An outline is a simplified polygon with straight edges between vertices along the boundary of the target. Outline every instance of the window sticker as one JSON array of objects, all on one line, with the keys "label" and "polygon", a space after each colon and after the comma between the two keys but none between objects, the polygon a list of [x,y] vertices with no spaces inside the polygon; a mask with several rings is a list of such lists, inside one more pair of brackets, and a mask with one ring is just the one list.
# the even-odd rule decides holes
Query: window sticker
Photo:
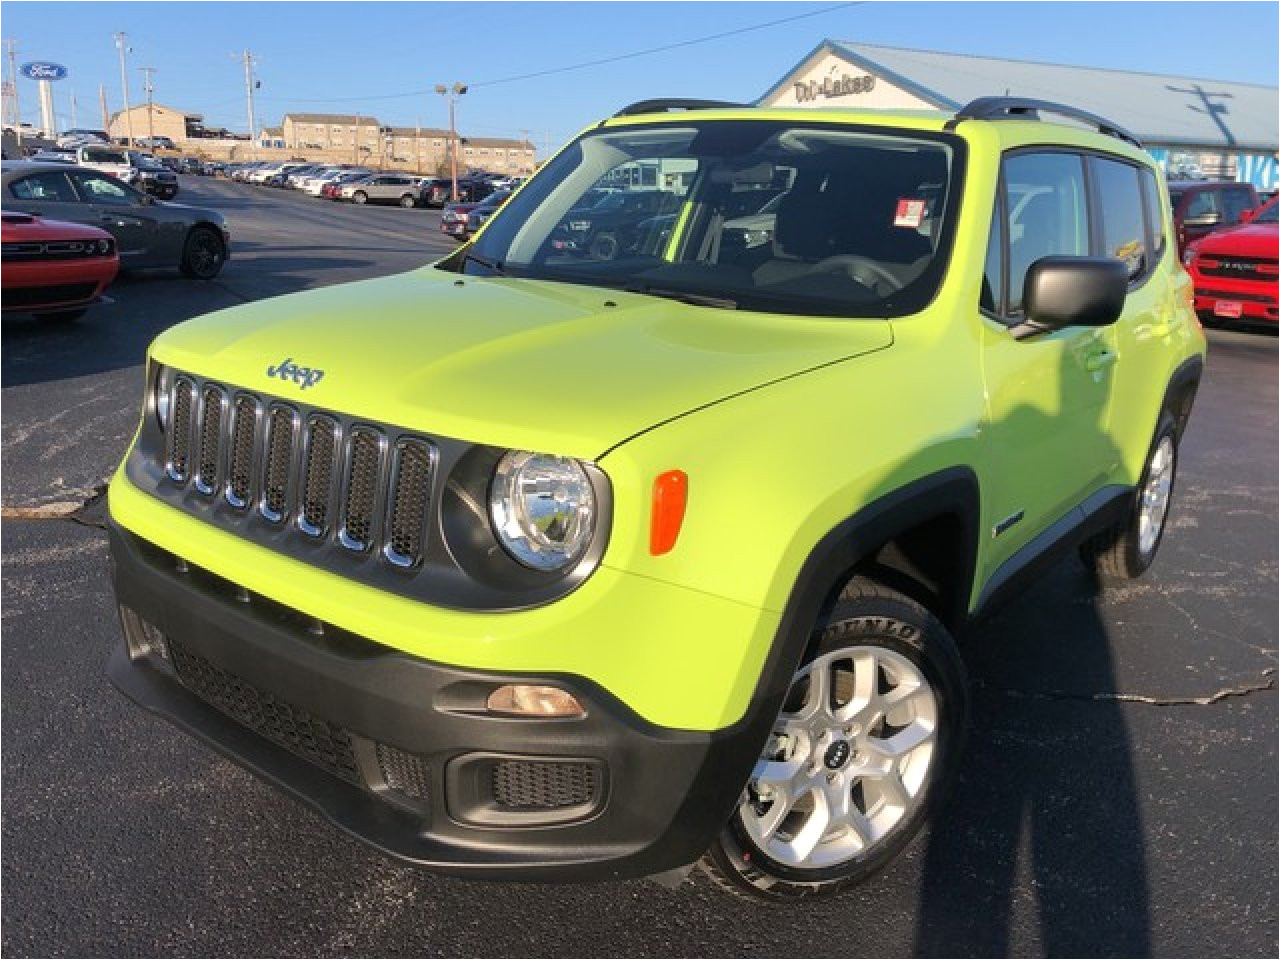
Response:
[{"label": "window sticker", "polygon": [[918,228],[922,223],[927,202],[923,199],[901,198],[897,203],[894,221],[894,226],[908,228]]}]

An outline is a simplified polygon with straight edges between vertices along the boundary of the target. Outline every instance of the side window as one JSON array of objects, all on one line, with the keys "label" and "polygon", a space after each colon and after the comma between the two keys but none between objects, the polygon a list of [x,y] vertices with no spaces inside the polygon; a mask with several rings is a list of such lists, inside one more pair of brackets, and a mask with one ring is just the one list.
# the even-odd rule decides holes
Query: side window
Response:
[{"label": "side window", "polygon": [[1004,166],[1008,240],[1008,314],[1020,313],[1023,286],[1027,271],[1034,262],[1048,255],[1085,255],[1089,253],[1090,233],[1082,156],[1070,153],[1019,153],[1006,158]]},{"label": "side window", "polygon": [[1159,261],[1165,251],[1166,243],[1166,226],[1163,214],[1164,210],[1160,201],[1160,190],[1155,174],[1148,168],[1142,168],[1141,175],[1143,186],[1144,200],[1146,208],[1150,233],[1151,259],[1153,264]]},{"label": "side window", "polygon": [[1216,215],[1221,218],[1222,210],[1218,193],[1213,190],[1200,190],[1193,193],[1182,216],[1186,222]]},{"label": "side window", "polygon": [[1252,209],[1255,205],[1249,191],[1237,188],[1229,188],[1224,191],[1225,222],[1229,224],[1236,224],[1240,222],[1242,214],[1246,211]]},{"label": "side window", "polygon": [[997,315],[1001,313],[1002,287],[1004,264],[1003,238],[1002,233],[1002,209],[998,200],[993,213],[990,227],[983,280],[980,298],[980,308],[986,312]]},{"label": "side window", "polygon": [[1145,274],[1149,261],[1146,249],[1145,223],[1138,168],[1130,164],[1092,156],[1088,162],[1096,185],[1104,255],[1118,259],[1125,263],[1131,282]]},{"label": "side window", "polygon": [[133,205],[134,199],[130,191],[122,185],[106,177],[89,173],[76,173],[75,177],[77,185],[88,202],[112,205]]},{"label": "side window", "polygon": [[77,202],[77,198],[65,174],[61,172],[46,172],[15,180],[10,183],[9,192],[12,197],[21,200],[36,200],[54,202]]}]

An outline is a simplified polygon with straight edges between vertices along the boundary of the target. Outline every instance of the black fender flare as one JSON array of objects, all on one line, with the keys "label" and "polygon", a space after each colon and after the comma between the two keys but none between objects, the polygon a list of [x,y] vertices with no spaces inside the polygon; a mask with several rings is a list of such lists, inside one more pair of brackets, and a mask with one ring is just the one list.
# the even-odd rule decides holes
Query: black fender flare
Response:
[{"label": "black fender flare", "polygon": [[1175,368],[1168,381],[1159,411],[1169,411],[1174,415],[1177,425],[1178,440],[1180,441],[1187,424],[1195,397],[1203,374],[1204,360],[1203,355],[1197,354],[1186,359]]}]

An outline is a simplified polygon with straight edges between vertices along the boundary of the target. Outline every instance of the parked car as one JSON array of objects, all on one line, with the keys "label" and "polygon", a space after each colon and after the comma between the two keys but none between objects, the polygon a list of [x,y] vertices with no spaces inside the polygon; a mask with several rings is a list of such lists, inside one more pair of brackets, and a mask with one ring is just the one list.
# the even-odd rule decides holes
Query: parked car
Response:
[{"label": "parked car", "polygon": [[115,278],[119,262],[114,240],[106,231],[80,223],[61,222],[27,214],[3,212],[1,231],[3,269],[0,273],[4,314],[34,314],[55,320],[74,320],[83,315]]},{"label": "parked car", "polygon": [[75,149],[76,164],[101,172],[109,174],[129,184],[133,184],[138,179],[139,171],[130,157],[130,151],[122,148],[96,145],[83,145]]},{"label": "parked car", "polygon": [[127,151],[127,157],[137,173],[131,182],[135,187],[162,200],[172,200],[179,191],[178,175],[166,165],[149,155],[135,151]]},{"label": "parked car", "polygon": [[325,180],[321,183],[318,195],[325,199],[334,200],[338,199],[340,191],[344,186],[361,181],[373,175],[373,171],[355,170],[344,171]]},{"label": "parked car", "polygon": [[448,203],[442,210],[439,228],[441,232],[460,242],[465,241],[468,237],[468,220],[471,212],[479,206],[483,201],[478,200],[464,203]]},{"label": "parked car", "polygon": [[1239,224],[1245,211],[1256,209],[1260,204],[1255,188],[1251,184],[1225,181],[1171,180],[1168,185],[1176,232],[1178,254],[1182,256],[1189,244],[1223,227]]},{"label": "parked car", "polygon": [[619,191],[605,195],[589,206],[575,208],[567,214],[552,241],[554,249],[567,253],[602,260],[614,259],[624,252],[648,244],[648,239],[639,229],[642,223],[649,228],[663,229],[665,224],[652,218],[673,213],[680,201],[675,192],[649,189]]},{"label": "parked car", "polygon": [[[123,633],[108,670],[119,690],[383,851],[436,871],[507,880],[681,878],[699,861],[727,887],[793,905],[779,925],[813,922],[812,899],[849,889],[898,857],[925,825],[963,831],[944,801],[961,770],[972,692],[955,638],[1064,551],[1079,549],[1093,576],[1071,603],[1096,603],[1092,582],[1135,579],[1151,567],[1166,531],[1180,447],[1204,365],[1205,336],[1193,313],[1157,166],[1138,141],[1111,122],[1065,106],[995,96],[946,114],[824,112],[645,101],[591,126],[540,170],[473,241],[431,268],[246,304],[168,328],[151,344],[139,428],[108,491],[111,569]],[[698,173],[671,190],[687,211],[663,253],[598,261],[557,252],[551,241],[588,184],[650,167]],[[717,200],[766,172],[788,173],[769,244],[723,256]],[[618,234],[671,201],[662,197],[613,221]],[[1085,782],[1057,785],[1062,803],[1095,801]],[[141,730],[136,744],[113,745],[122,766],[153,741]],[[179,796],[168,815],[201,816]]]},{"label": "parked car", "polygon": [[28,158],[31,162],[75,164],[77,159],[74,149],[66,149],[46,148],[38,151]]},{"label": "parked car", "polygon": [[[448,178],[432,178],[430,184],[422,188],[423,202],[425,206],[442,208],[445,204],[451,203],[452,181]],[[460,178],[458,182],[458,202],[467,203],[477,202],[485,198],[495,190],[492,184],[484,180]]]},{"label": "parked car", "polygon": [[1274,330],[1278,324],[1277,304],[1280,282],[1277,267],[1277,250],[1280,239],[1277,224],[1277,201],[1273,199],[1259,210],[1246,212],[1242,224],[1211,233],[1191,243],[1184,254],[1185,265],[1193,280],[1195,309],[1206,321],[1223,320],[1260,324]]},{"label": "parked car", "polygon": [[467,227],[466,234],[468,238],[476,233],[487,221],[511,196],[512,190],[500,189],[491,194],[477,205],[471,208],[467,216]]},{"label": "parked car", "polygon": [[356,204],[377,203],[394,203],[406,208],[415,206],[419,201],[419,194],[414,178],[406,174],[378,173],[342,185],[337,194],[337,199],[348,200]]},{"label": "parked car", "polygon": [[57,147],[72,148],[87,144],[95,143],[109,145],[111,141],[106,131],[87,128],[73,128],[64,132],[57,140]]},{"label": "parked car", "polygon": [[172,139],[166,136],[139,137],[135,142],[138,146],[144,149],[160,149],[175,150],[176,146]]},{"label": "parked car", "polygon": [[112,176],[81,166],[5,162],[0,181],[5,208],[50,219],[89,224],[106,229],[115,239],[121,268],[178,267],[185,275],[206,279],[216,276],[230,254],[230,235],[223,216],[216,211],[159,201]]}]

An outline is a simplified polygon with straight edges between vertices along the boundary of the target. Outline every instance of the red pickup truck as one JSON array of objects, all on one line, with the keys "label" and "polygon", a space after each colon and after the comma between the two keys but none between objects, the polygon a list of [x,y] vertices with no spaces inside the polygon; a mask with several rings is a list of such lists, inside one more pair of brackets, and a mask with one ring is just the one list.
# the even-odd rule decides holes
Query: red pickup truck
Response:
[{"label": "red pickup truck", "polygon": [[1246,322],[1276,327],[1278,294],[1277,251],[1278,243],[1277,200],[1273,200],[1258,210],[1247,212],[1241,225],[1214,232],[1189,245],[1184,255],[1184,262],[1193,280],[1195,309],[1206,319],[1214,318]]}]

